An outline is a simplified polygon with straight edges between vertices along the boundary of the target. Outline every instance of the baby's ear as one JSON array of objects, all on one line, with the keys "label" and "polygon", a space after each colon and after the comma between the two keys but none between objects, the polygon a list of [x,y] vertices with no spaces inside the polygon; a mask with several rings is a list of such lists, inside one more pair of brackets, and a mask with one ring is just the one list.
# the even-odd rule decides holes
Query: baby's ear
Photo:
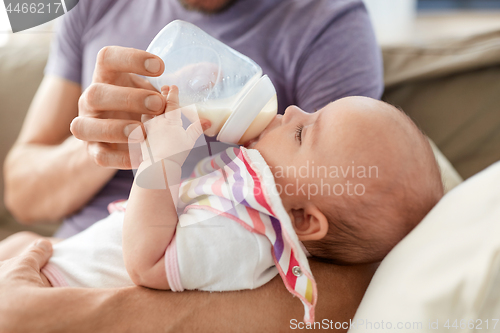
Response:
[{"label": "baby's ear", "polygon": [[300,241],[317,240],[324,238],[327,234],[329,225],[328,220],[322,212],[315,206],[311,204],[307,206],[303,209],[292,209],[290,215],[292,222],[292,224],[298,237]]},{"label": "baby's ear", "polygon": [[180,108],[179,103],[179,91],[177,86],[173,85],[171,86],[164,86],[161,88],[161,92],[164,97],[165,95],[166,101],[166,112],[172,111],[176,110]]}]

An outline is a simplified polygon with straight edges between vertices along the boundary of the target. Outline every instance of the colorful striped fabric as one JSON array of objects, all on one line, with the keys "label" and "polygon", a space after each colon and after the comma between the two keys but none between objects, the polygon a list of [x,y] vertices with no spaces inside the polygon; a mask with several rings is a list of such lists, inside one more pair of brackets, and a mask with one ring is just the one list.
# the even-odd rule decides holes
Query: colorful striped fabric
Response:
[{"label": "colorful striped fabric", "polygon": [[264,235],[269,239],[273,246],[272,254],[277,268],[288,290],[303,302],[305,309],[304,322],[314,322],[314,310],[317,300],[317,291],[316,284],[311,272],[306,255],[300,244],[289,217],[283,206],[275,185],[271,171],[258,151],[242,148],[230,148],[218,155],[202,160],[197,166],[193,173],[192,177],[182,183],[180,190],[179,208],[186,210],[191,209],[206,209],[227,217],[239,223],[248,230]]}]

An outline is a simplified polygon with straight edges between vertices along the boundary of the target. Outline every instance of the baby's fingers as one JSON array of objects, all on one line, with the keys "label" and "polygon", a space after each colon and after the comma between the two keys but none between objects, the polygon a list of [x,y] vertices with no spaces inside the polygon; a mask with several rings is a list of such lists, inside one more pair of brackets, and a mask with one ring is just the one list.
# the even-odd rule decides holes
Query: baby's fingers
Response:
[{"label": "baby's fingers", "polygon": [[166,108],[166,112],[169,112],[180,108],[179,103],[179,91],[177,86],[173,85],[171,86],[164,86],[160,89],[162,94],[166,99],[167,103]]}]

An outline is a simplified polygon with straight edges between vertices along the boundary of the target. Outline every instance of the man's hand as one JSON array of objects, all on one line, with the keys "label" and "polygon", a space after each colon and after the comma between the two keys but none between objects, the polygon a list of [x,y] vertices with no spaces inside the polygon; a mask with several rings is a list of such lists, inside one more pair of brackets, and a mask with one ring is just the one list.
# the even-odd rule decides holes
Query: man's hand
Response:
[{"label": "man's hand", "polygon": [[2,294],[2,290],[8,289],[14,286],[19,287],[19,286],[42,287],[47,286],[40,271],[43,266],[47,263],[52,254],[52,244],[47,239],[41,239],[36,242],[22,254],[6,261],[0,262],[0,295]]},{"label": "man's hand", "polygon": [[131,164],[127,147],[129,134],[136,128],[141,125],[140,119],[142,114],[157,115],[163,113],[165,109],[165,100],[148,81],[137,75],[158,77],[164,70],[164,63],[160,58],[147,52],[135,49],[111,46],[102,49],[98,55],[92,83],[84,92],[79,101],[79,116],[75,118],[71,124],[71,131],[75,137],[88,143],[88,151],[98,165],[121,169],[131,169]]}]

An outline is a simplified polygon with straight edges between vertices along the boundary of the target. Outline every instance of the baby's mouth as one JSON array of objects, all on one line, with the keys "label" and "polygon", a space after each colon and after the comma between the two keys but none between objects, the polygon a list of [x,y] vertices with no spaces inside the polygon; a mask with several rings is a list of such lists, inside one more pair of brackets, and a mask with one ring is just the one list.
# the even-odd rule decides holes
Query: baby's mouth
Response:
[{"label": "baby's mouth", "polygon": [[259,141],[260,135],[256,138],[252,139],[248,141],[243,145],[245,148],[252,149],[257,143]]},{"label": "baby's mouth", "polygon": [[[270,127],[274,120],[272,121],[271,121],[257,137],[248,141],[242,145],[246,148],[251,149],[252,149],[263,136],[264,136],[268,129]],[[281,116],[283,115],[276,115],[276,117],[274,119],[283,117]]]}]

